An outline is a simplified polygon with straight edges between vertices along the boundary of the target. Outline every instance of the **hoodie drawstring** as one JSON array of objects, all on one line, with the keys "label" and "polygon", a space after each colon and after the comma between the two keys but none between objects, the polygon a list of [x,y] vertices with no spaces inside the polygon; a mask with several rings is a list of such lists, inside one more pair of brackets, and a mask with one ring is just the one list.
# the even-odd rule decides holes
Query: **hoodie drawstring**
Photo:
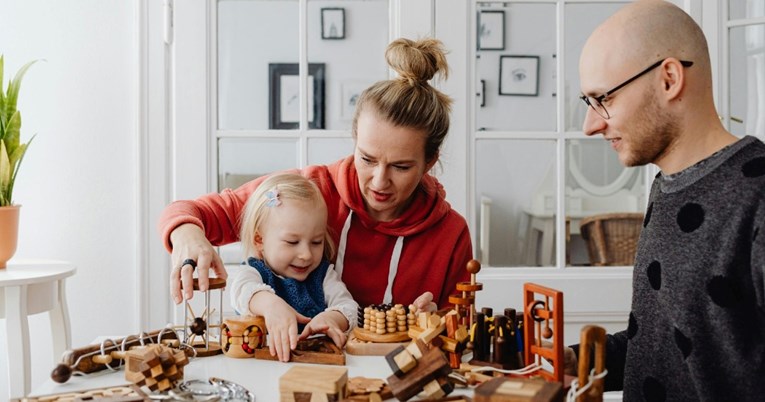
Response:
[{"label": "hoodie drawstring", "polygon": [[[392,286],[398,270],[398,267],[402,251],[404,238],[403,236],[399,236],[396,241],[390,261],[387,285],[385,291],[382,303],[392,303]],[[342,229],[339,243],[335,269],[335,270],[341,279],[344,266],[345,251],[347,244],[348,233],[351,225],[353,212],[350,211]]]}]

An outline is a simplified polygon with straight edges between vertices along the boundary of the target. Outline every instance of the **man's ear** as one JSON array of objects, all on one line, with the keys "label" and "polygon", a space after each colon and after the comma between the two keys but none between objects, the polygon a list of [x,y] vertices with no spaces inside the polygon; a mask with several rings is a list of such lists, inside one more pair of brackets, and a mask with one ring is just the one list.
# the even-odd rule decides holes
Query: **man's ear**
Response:
[{"label": "man's ear", "polygon": [[667,58],[661,65],[660,70],[662,85],[662,90],[663,94],[667,100],[676,99],[682,95],[685,85],[685,69],[677,58]]}]

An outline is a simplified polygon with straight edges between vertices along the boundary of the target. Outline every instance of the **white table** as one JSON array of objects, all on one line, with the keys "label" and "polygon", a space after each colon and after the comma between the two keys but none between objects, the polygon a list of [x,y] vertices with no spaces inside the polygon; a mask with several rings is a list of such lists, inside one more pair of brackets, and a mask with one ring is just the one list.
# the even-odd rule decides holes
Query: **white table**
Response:
[{"label": "white table", "polygon": [[10,397],[26,396],[30,391],[30,349],[28,316],[48,311],[50,316],[54,357],[56,361],[71,345],[71,331],[66,301],[65,280],[76,272],[76,267],[68,262],[45,260],[10,260],[6,269],[0,269],[0,318],[6,318],[7,337],[9,392]]}]

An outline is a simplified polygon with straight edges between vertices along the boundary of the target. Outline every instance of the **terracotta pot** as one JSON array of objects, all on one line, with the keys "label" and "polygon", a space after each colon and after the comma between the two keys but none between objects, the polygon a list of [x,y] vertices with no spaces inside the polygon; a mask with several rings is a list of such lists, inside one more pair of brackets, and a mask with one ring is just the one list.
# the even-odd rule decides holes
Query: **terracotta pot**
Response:
[{"label": "terracotta pot", "polygon": [[11,205],[13,206],[0,207],[0,269],[6,268],[7,261],[11,259],[15,253],[17,246],[20,205]]}]

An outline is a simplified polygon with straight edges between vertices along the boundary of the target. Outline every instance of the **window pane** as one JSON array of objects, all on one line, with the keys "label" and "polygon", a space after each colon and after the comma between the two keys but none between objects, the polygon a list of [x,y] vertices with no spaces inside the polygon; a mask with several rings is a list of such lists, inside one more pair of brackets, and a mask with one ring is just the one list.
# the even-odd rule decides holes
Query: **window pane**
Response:
[{"label": "window pane", "polygon": [[388,0],[370,0],[366,1],[348,0],[309,0],[307,11],[307,42],[308,62],[314,64],[321,64],[325,66],[324,84],[324,99],[316,97],[314,101],[324,105],[324,128],[332,130],[350,130],[357,97],[365,88],[378,81],[388,78],[388,70],[384,55],[389,40],[388,31]]},{"label": "window pane", "polygon": [[746,26],[731,28],[729,38],[730,59],[729,64],[730,96],[730,131],[738,136],[753,135],[765,140],[765,24]]},{"label": "window pane", "polygon": [[623,7],[625,3],[599,3],[597,4],[566,4],[565,9],[565,32],[564,37],[566,56],[564,68],[565,79],[564,88],[564,94],[565,131],[581,131],[587,106],[579,98],[581,91],[579,79],[579,59],[586,40],[595,28],[616,12],[619,8]]},{"label": "window pane", "polygon": [[[565,207],[569,225],[569,239],[567,251],[567,265],[631,265],[642,221],[642,217],[622,215],[629,213],[643,214],[645,207],[645,184],[643,168],[625,168],[619,161],[616,152],[610,148],[609,143],[599,138],[583,140],[569,140],[566,145],[566,157],[567,169]],[[584,233],[580,225],[594,217],[618,212],[620,216],[608,215],[609,220],[598,223],[604,231],[604,243],[599,243],[596,235]],[[605,264],[594,252],[603,246],[607,256]]]},{"label": "window pane", "polygon": [[310,138],[308,141],[308,165],[317,165],[330,164],[338,160],[346,157],[352,154],[354,145],[352,138]]},{"label": "window pane", "polygon": [[477,117],[476,121],[478,130],[517,130],[552,131],[556,129],[556,108],[555,87],[556,9],[554,4],[528,4],[515,3],[502,6],[498,4],[478,5],[479,40],[476,64],[478,92],[484,94],[476,99]]},{"label": "window pane", "polygon": [[299,167],[298,158],[298,143],[296,139],[233,138],[224,138],[219,140],[218,146],[219,184],[219,191],[225,188],[235,188],[249,180],[272,172]]},{"label": "window pane", "polygon": [[[218,41],[217,45],[218,57],[218,128],[222,130],[269,129],[270,83],[269,64],[296,62],[299,53],[299,9],[297,0],[268,1],[247,0],[249,1],[219,1],[218,6]],[[284,104],[296,105],[297,99],[285,99]],[[289,77],[284,77],[285,87],[290,87]],[[285,114],[291,109],[285,108]]]},{"label": "window pane", "polygon": [[555,196],[556,182],[555,141],[515,140],[500,140],[488,139],[476,141],[476,160],[477,218],[480,233],[488,234],[488,239],[479,237],[479,250],[486,250],[484,245],[488,244],[488,264],[486,256],[480,255],[483,265],[500,266],[554,265],[555,260],[554,231]]},{"label": "window pane", "polygon": [[765,16],[765,1],[759,0],[732,0],[728,2],[729,8],[729,19],[733,20],[738,19],[753,18]]}]

